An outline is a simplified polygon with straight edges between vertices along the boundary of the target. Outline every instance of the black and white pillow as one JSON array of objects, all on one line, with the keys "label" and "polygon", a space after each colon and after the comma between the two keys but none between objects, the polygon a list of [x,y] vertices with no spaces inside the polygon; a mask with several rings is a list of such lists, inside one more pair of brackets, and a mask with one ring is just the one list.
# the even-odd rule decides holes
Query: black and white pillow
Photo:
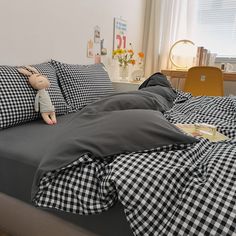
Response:
[{"label": "black and white pillow", "polygon": [[76,65],[63,63],[53,60],[50,60],[56,71],[57,75],[62,91],[67,103],[71,106],[73,110],[79,110],[85,106],[97,100],[102,97],[110,94],[114,92],[111,81],[110,82],[109,76],[105,69],[103,64],[80,65]]},{"label": "black and white pillow", "polygon": [[[28,82],[27,78],[19,73],[17,70],[17,67],[11,66],[0,66],[0,125],[0,129],[6,128],[37,119],[39,117],[39,113],[35,112],[34,106],[35,98],[37,91],[32,88]],[[56,75],[55,70],[50,63],[43,63],[41,64],[33,65],[37,70],[48,78],[50,82],[50,87],[48,90],[53,106],[54,105],[57,116],[58,115],[66,114],[71,108],[67,105],[59,87],[58,84]]]}]

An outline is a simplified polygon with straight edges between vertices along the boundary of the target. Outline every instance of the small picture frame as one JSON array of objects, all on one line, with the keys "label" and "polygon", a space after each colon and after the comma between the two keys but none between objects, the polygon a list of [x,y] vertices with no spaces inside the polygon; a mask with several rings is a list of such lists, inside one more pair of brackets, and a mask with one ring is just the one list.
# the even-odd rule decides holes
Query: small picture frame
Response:
[{"label": "small picture frame", "polygon": [[94,56],[94,50],[93,41],[90,39],[87,43],[87,57],[89,58],[93,58]]},{"label": "small picture frame", "polygon": [[100,43],[100,27],[99,26],[95,26],[94,29],[94,43]]},{"label": "small picture frame", "polygon": [[104,39],[102,39],[100,43],[101,45],[101,55],[107,55],[107,50],[104,46]]}]

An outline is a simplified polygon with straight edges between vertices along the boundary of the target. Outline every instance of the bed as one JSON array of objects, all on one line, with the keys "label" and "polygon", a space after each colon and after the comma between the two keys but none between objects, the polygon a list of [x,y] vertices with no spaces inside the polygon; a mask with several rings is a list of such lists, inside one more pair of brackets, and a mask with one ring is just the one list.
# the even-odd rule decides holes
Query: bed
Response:
[{"label": "bed", "polygon": [[[159,74],[144,83],[138,91],[116,94],[112,93],[99,100],[89,97],[89,104],[81,104],[81,99],[73,99],[69,96],[69,103],[73,109],[68,114],[60,116],[58,126],[48,127],[39,120],[33,121],[1,130],[0,135],[0,150],[1,154],[0,173],[0,191],[29,202],[40,208],[49,209],[62,217],[69,219],[99,235],[146,235],[233,235],[236,231],[236,130],[236,97],[194,97],[187,93],[173,90],[163,76]],[[193,137],[185,133],[176,127],[176,123],[188,124],[205,123],[216,125],[218,131],[227,136],[228,140],[217,142],[212,142],[202,137]],[[69,76],[74,76],[74,72],[79,66],[63,65],[65,70],[74,70]],[[60,81],[63,96],[66,97],[65,91],[68,85]],[[55,67],[60,63],[53,61]],[[19,183],[16,188],[15,181]],[[9,144],[14,143],[14,148]],[[79,105],[80,109],[76,110]]]},{"label": "bed", "polygon": [[[24,204],[19,205],[16,200],[12,200],[12,197],[32,206],[31,195],[32,181],[33,183],[34,176],[41,158],[38,154],[42,151],[45,144],[50,143],[52,140],[53,133],[47,135],[43,140],[41,138],[49,127],[38,120],[23,125],[17,126],[13,128],[5,129],[0,132],[1,140],[1,150],[5,149],[5,154],[1,151],[0,170],[0,192],[6,194],[11,197],[7,202],[13,204],[14,210],[10,204],[8,207],[11,211],[18,212],[18,204],[24,219],[22,223],[31,222],[33,235],[42,235],[39,230],[38,234],[34,233],[35,224],[39,222],[43,224],[43,220],[37,219],[39,218],[33,209],[28,209],[24,210]],[[80,227],[80,229],[85,229],[89,232],[94,232],[98,235],[110,235],[112,231],[114,235],[132,235],[131,231],[127,222],[126,221],[121,204],[117,204],[108,211],[101,214],[83,216],[63,212],[51,209],[42,209],[45,211],[63,219],[64,220]],[[8,232],[14,234],[17,230],[17,235],[30,235],[31,230],[19,232],[19,226],[16,222],[20,220],[15,217],[13,212],[11,216],[9,213],[9,223],[2,224],[0,216],[0,226],[4,227]],[[74,116],[74,113],[67,115],[58,117],[58,124],[62,126],[67,121]],[[12,146],[8,144],[8,148],[2,147],[6,144],[8,137],[11,139]],[[41,213],[39,208],[35,208],[40,216]],[[47,222],[53,218],[47,215]],[[58,224],[53,224],[49,227],[58,227]],[[29,143],[32,143],[30,146],[31,151],[27,148]],[[32,221],[30,215],[36,215]],[[68,235],[81,235],[77,233]],[[38,146],[37,142],[42,144]],[[14,230],[14,221],[16,225]],[[68,224],[64,226],[68,228]],[[60,235],[59,231],[56,235]],[[4,204],[7,201],[3,201]],[[4,209],[1,206],[0,209]],[[9,225],[12,228],[8,228]],[[34,140],[34,145],[32,142]]]}]

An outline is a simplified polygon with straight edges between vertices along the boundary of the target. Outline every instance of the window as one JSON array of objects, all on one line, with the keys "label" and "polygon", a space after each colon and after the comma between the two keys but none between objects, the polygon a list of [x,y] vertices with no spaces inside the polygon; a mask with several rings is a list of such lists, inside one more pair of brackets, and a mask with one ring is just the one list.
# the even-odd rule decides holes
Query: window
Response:
[{"label": "window", "polygon": [[222,57],[231,57],[236,58],[236,0],[197,0],[195,7],[195,16],[193,32],[193,38],[196,44],[196,45],[203,46],[208,49],[213,53],[217,53],[217,56]]}]

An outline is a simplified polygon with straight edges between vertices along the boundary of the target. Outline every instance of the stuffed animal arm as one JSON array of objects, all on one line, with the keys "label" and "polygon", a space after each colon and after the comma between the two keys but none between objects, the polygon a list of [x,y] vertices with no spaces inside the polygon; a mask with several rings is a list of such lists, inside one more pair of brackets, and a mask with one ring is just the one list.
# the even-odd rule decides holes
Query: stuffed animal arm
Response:
[{"label": "stuffed animal arm", "polygon": [[34,89],[38,90],[35,100],[35,111],[40,112],[43,119],[46,123],[51,125],[57,123],[56,118],[54,106],[53,106],[49,95],[47,91],[46,90],[50,85],[50,83],[47,78],[38,72],[35,68],[30,66],[26,66],[25,68],[18,68],[18,71],[22,74],[28,77],[29,82]]}]

